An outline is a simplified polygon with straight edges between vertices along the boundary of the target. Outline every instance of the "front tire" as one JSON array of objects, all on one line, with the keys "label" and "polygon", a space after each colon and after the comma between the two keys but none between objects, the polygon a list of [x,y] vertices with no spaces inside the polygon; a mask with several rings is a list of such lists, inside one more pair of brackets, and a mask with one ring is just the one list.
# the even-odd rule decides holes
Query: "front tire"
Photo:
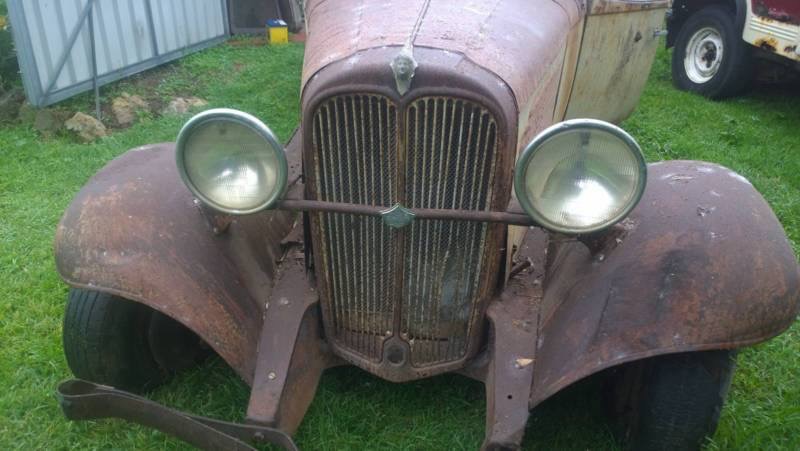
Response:
[{"label": "front tire", "polygon": [[742,31],[736,24],[735,13],[724,7],[718,5],[705,8],[693,14],[681,28],[676,39],[672,59],[672,74],[674,84],[680,89],[697,93],[713,99],[721,99],[739,94],[751,83],[753,75],[752,49],[742,38]]},{"label": "front tire", "polygon": [[712,436],[715,431],[730,385],[735,366],[735,354],[731,351],[708,351],[663,356],[629,364],[612,371],[608,380],[605,393],[608,410],[614,420],[618,437],[627,449],[646,451],[663,451],[699,450],[707,438]]},{"label": "front tire", "polygon": [[140,392],[154,388],[162,383],[172,374],[195,364],[208,354],[208,349],[194,333],[176,321],[142,304],[102,292],[72,288],[69,293],[63,327],[63,344],[68,365],[76,377],[98,383],[136,392]]}]

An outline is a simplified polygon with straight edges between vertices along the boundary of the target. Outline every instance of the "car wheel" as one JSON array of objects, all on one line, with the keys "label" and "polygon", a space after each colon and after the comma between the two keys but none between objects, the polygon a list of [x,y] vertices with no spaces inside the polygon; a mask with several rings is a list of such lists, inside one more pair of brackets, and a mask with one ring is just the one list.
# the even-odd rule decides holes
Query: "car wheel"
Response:
[{"label": "car wheel", "polygon": [[735,14],[722,6],[712,6],[703,9],[690,16],[679,32],[676,40],[672,57],[672,74],[675,85],[680,89],[701,94],[710,98],[719,99],[739,94],[750,84],[753,74],[752,49],[742,38],[742,34],[736,25]]},{"label": "car wheel", "polygon": [[612,416],[616,434],[626,449],[647,451],[664,450],[699,450],[706,439],[715,432],[723,405],[729,389],[735,366],[735,353],[731,351],[707,351],[663,356],[629,364],[611,371],[607,380],[605,394],[607,410]]},{"label": "car wheel", "polygon": [[76,377],[99,383],[137,392],[148,390],[162,383],[172,374],[197,363],[210,353],[207,347],[194,333],[176,321],[142,304],[102,292],[72,288],[69,293],[63,328],[63,344],[68,365]]}]

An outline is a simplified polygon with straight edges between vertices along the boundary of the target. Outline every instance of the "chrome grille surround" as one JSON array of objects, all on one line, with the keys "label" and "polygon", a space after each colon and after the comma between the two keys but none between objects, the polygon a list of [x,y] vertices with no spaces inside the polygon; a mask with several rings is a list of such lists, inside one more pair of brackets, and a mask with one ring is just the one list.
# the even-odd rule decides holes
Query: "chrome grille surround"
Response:
[{"label": "chrome grille surround", "polygon": [[[322,267],[317,269],[326,333],[334,346],[375,364],[382,362],[385,346],[401,343],[408,355],[400,364],[423,368],[463,359],[474,350],[487,288],[495,279],[486,274],[497,269],[484,265],[489,225],[460,221],[418,221],[400,230],[390,229],[377,218],[327,213],[311,214],[315,235],[314,250]],[[498,126],[492,114],[478,103],[454,97],[432,96],[415,99],[401,109],[387,97],[374,94],[340,94],[321,101],[312,114],[312,168],[314,181],[310,194],[320,200],[387,206],[400,202],[407,207],[476,210],[490,210],[498,158]]]}]

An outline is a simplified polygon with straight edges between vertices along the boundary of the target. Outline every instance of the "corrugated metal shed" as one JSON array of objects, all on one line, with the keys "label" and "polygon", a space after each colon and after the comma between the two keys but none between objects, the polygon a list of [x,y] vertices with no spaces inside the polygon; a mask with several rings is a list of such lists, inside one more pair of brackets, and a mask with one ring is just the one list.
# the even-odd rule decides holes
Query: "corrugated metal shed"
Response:
[{"label": "corrugated metal shed", "polygon": [[29,101],[35,106],[45,106],[77,94],[216,44],[224,40],[229,34],[226,0],[9,0],[8,4],[24,85]]}]

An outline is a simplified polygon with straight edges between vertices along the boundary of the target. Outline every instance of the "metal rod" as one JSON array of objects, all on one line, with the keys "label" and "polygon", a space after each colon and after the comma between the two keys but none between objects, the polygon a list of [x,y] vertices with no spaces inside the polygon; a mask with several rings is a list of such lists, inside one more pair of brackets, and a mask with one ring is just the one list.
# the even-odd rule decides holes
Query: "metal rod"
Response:
[{"label": "metal rod", "polygon": [[157,35],[155,29],[153,14],[152,9],[151,0],[146,0],[144,3],[148,26],[151,43],[151,47],[154,57],[159,56],[160,52],[159,51],[157,40]]},{"label": "metal rod", "polygon": [[94,91],[95,107],[96,119],[101,120],[100,96],[98,78],[96,50],[93,14],[94,6],[94,2],[93,0],[88,4],[90,5],[89,9],[88,22],[89,31],[92,66],[92,82]]},{"label": "metal rod", "polygon": [[[522,212],[514,211],[499,212],[491,211],[458,210],[438,209],[427,209],[415,208],[409,210],[414,213],[415,219],[426,220],[453,220],[498,223],[523,226],[533,226],[537,225],[530,216]],[[388,207],[355,204],[298,199],[284,199],[278,203],[276,208],[280,209],[298,211],[316,211],[337,213],[354,214],[379,217]]]},{"label": "metal rod", "polygon": [[82,28],[93,7],[95,0],[89,0],[89,1],[82,11],[75,26],[65,44],[64,50],[57,63],[45,90],[43,96],[46,100],[56,83],[70,55]]}]

